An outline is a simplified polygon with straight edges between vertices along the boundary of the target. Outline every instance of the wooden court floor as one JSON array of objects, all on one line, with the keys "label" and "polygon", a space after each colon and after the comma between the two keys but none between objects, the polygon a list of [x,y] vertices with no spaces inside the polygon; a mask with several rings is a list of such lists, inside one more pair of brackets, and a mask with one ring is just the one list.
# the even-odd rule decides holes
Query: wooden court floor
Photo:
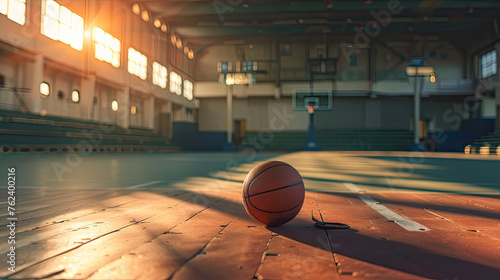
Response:
[{"label": "wooden court floor", "polygon": [[[500,279],[500,157],[475,155],[362,152],[299,152],[301,153],[252,155],[242,154],[111,154],[86,157],[59,178],[54,172],[54,162],[65,163],[65,156],[14,156],[0,159],[2,170],[14,165],[19,179],[16,191],[15,272],[7,271],[6,256],[11,246],[6,241],[10,233],[6,211],[1,211],[0,250],[2,257],[0,278],[7,279],[329,279]],[[259,162],[271,159],[286,161],[297,168],[303,177],[307,191],[303,208],[295,219],[281,227],[266,227],[250,219],[242,206],[241,197],[242,182],[248,171]],[[347,230],[327,230],[314,227],[310,212],[323,221],[346,223],[352,227]],[[0,204],[6,208],[6,195]]]}]

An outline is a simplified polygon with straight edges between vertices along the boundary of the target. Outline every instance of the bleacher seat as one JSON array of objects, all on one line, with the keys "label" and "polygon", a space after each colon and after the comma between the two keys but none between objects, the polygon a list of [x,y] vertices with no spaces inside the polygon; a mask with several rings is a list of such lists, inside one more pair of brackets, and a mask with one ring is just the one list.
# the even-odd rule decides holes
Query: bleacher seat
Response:
[{"label": "bleacher seat", "polygon": [[0,110],[0,152],[37,151],[84,151],[88,152],[90,148],[94,151],[175,151],[180,149],[170,144],[168,140],[156,134],[153,130],[142,128],[131,128],[127,129],[111,124],[104,124],[90,121],[50,116],[43,116],[15,111]]}]

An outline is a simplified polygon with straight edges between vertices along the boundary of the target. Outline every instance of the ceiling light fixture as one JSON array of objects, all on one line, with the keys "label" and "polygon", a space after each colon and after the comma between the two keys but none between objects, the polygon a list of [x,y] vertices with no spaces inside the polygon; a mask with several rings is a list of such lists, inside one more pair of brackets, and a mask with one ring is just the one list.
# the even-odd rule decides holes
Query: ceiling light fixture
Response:
[{"label": "ceiling light fixture", "polygon": [[149,22],[150,18],[149,12],[146,10],[142,10],[141,14],[141,18],[146,22]]},{"label": "ceiling light fixture", "polygon": [[140,7],[138,3],[134,3],[132,6],[132,10],[134,14],[139,15],[140,15],[141,11]]},{"label": "ceiling light fixture", "polygon": [[160,28],[162,24],[160,20],[161,19],[155,19],[154,21],[154,25],[156,28]]}]

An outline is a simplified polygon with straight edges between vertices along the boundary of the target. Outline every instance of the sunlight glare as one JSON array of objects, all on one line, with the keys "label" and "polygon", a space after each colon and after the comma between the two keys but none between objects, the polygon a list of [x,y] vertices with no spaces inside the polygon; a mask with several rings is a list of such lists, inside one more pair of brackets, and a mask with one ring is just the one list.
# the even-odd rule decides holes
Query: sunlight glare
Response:
[{"label": "sunlight glare", "polygon": [[7,4],[8,0],[0,0],[0,13],[6,15],[7,15]]},{"label": "sunlight glare", "polygon": [[17,23],[21,25],[25,25],[26,13],[26,0],[10,0],[8,3],[8,10],[7,12],[8,18]]}]

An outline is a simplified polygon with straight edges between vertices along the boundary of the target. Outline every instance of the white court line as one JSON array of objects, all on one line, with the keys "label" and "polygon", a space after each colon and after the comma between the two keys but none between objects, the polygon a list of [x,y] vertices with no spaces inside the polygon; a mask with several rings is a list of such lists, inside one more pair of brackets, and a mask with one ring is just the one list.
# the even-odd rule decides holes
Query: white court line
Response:
[{"label": "white court line", "polygon": [[130,186],[125,188],[128,189],[134,189],[141,188],[141,187],[153,185],[159,183],[163,181],[153,181],[151,182],[146,183]]},{"label": "white court line", "polygon": [[357,187],[357,186],[352,183],[346,182],[343,183],[350,191],[355,192],[366,192],[366,190],[362,190]]},{"label": "white court line", "polygon": [[[466,192],[468,191],[440,191],[424,190],[420,191],[416,190],[375,190],[373,191],[369,191],[370,194],[376,194],[383,193],[381,194],[391,193],[395,193],[400,194],[398,193],[411,194],[450,194],[471,195],[500,195],[500,191],[486,191],[482,192],[474,191]],[[351,193],[356,192],[351,190],[330,190],[318,188],[306,188],[306,190],[311,191],[319,192],[334,193]],[[359,193],[367,192],[366,190],[360,190]]]},{"label": "white court line", "polygon": [[430,231],[430,229],[421,224],[405,218],[399,215],[394,212],[373,199],[372,197],[368,196],[359,196],[360,199],[373,209],[389,220],[394,221],[394,222],[408,231],[418,231],[416,232]]}]

